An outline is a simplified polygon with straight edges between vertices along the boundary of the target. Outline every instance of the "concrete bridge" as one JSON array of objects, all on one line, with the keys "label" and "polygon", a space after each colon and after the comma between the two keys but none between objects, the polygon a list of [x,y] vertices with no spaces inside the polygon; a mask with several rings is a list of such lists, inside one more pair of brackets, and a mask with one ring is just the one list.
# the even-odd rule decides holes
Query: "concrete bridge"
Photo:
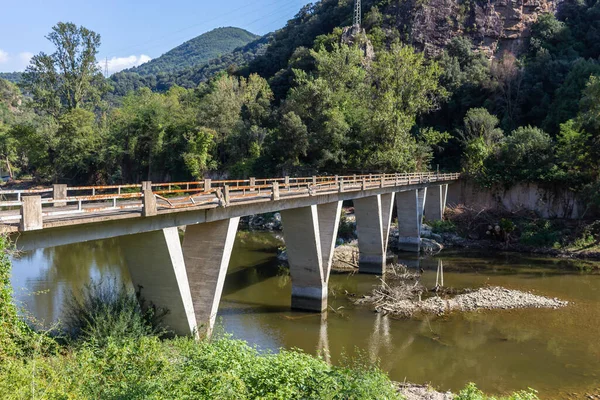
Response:
[{"label": "concrete bridge", "polygon": [[[29,250],[110,238],[119,237],[134,286],[143,288],[143,297],[157,306],[170,310],[164,322],[178,335],[210,335],[215,321],[240,216],[280,211],[292,279],[292,308],[320,312],[326,310],[329,278],[343,200],[353,200],[359,237],[360,273],[384,274],[388,240],[394,204],[397,208],[401,246],[406,250],[419,252],[421,225],[424,213],[428,220],[442,219],[449,185],[459,179],[459,174],[418,173],[262,179],[186,182],[154,184],[72,187],[55,184],[52,188],[18,191],[0,191],[0,229],[14,238],[18,250]],[[184,241],[180,241],[178,227],[186,227]]]}]

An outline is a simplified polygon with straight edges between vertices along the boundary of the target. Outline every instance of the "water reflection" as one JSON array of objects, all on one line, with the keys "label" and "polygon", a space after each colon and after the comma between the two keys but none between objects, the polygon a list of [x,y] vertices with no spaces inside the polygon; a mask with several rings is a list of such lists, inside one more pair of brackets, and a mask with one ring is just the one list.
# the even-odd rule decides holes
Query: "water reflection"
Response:
[{"label": "water reflection", "polygon": [[329,339],[327,327],[328,327],[327,320],[327,316],[328,312],[326,311],[321,314],[321,317],[319,335],[318,343],[316,349],[316,353],[322,356],[325,361],[329,364],[331,364],[331,358],[329,346]]},{"label": "water reflection", "polygon": [[[310,353],[321,354],[327,362],[338,363],[343,354],[352,354],[355,348],[361,349],[373,361],[380,359],[382,368],[388,371],[393,379],[432,383],[442,389],[458,390],[471,380],[488,392],[503,392],[533,387],[540,390],[543,398],[561,398],[561,391],[582,392],[597,386],[600,379],[600,275],[584,272],[590,264],[570,264],[566,261],[506,254],[492,255],[442,253],[442,257],[398,260],[421,274],[422,283],[429,288],[440,286],[459,288],[492,285],[524,290],[572,301],[573,305],[561,310],[523,310],[479,312],[409,320],[398,320],[363,307],[355,307],[348,295],[362,296],[380,282],[375,276],[334,274],[330,280],[329,312],[322,315],[290,311],[291,284],[288,269],[280,267],[276,259],[276,249],[283,244],[281,238],[267,233],[246,233],[238,234],[219,310],[221,328],[264,349],[300,348]],[[123,262],[123,253],[116,239],[61,247],[28,253],[14,262],[14,284],[18,299],[39,319],[50,322],[58,318],[65,293],[82,287],[92,279],[107,278],[129,283],[129,276]]]}]

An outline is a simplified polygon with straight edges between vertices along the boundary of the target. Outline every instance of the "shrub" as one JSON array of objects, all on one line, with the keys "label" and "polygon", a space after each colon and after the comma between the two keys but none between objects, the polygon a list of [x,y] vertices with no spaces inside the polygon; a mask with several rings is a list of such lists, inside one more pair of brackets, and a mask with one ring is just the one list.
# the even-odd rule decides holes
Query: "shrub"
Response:
[{"label": "shrub", "polygon": [[150,305],[146,305],[139,293],[129,289],[124,285],[118,286],[114,279],[112,282],[99,281],[88,284],[79,296],[71,293],[66,302],[63,321],[66,333],[73,339],[80,342],[90,341],[101,347],[105,346],[112,340],[121,341],[129,338],[136,339],[152,335],[161,336],[167,333],[159,327],[160,320],[166,315],[166,311],[157,309]]},{"label": "shrub", "polygon": [[467,387],[460,392],[455,398],[455,400],[538,400],[537,392],[532,389],[526,391],[522,391],[516,392],[508,396],[499,398],[486,395],[482,392],[471,382]]},{"label": "shrub", "polygon": [[538,221],[530,222],[523,226],[520,239],[520,243],[531,246],[550,247],[554,247],[556,248],[561,246],[561,240],[563,236],[563,233],[553,225],[551,221],[545,220]]},{"label": "shrub", "polygon": [[433,234],[434,233],[452,233],[456,232],[457,228],[453,221],[447,220],[438,220],[436,221],[429,221],[429,225],[431,226]]}]

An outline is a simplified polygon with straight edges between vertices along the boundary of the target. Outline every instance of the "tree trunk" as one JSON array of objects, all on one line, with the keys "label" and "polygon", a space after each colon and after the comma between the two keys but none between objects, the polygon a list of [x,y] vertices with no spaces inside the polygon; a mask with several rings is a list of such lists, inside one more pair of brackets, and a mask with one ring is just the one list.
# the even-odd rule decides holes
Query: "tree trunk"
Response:
[{"label": "tree trunk", "polygon": [[12,180],[13,178],[13,174],[10,162],[8,156],[6,158],[7,167],[10,179]]}]

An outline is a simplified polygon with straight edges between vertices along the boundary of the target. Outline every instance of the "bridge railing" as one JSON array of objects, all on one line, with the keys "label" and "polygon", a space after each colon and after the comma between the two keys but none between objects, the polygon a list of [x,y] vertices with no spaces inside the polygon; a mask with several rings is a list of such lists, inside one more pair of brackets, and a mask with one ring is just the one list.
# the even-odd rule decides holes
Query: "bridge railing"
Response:
[{"label": "bridge railing", "polygon": [[[189,182],[149,183],[126,185],[90,186],[67,187],[63,185],[56,185],[52,188],[25,190],[0,191],[0,219],[0,223],[15,223],[22,221],[24,212],[24,197],[40,196],[41,220],[79,214],[107,212],[117,213],[134,211],[139,212],[154,206],[155,211],[202,207],[213,207],[226,206],[237,203],[267,201],[288,198],[320,195],[339,192],[348,192],[424,183],[446,182],[458,179],[461,174],[409,173],[385,174],[268,178],[240,180],[209,180]],[[155,204],[149,204],[144,192],[150,192]]]}]

